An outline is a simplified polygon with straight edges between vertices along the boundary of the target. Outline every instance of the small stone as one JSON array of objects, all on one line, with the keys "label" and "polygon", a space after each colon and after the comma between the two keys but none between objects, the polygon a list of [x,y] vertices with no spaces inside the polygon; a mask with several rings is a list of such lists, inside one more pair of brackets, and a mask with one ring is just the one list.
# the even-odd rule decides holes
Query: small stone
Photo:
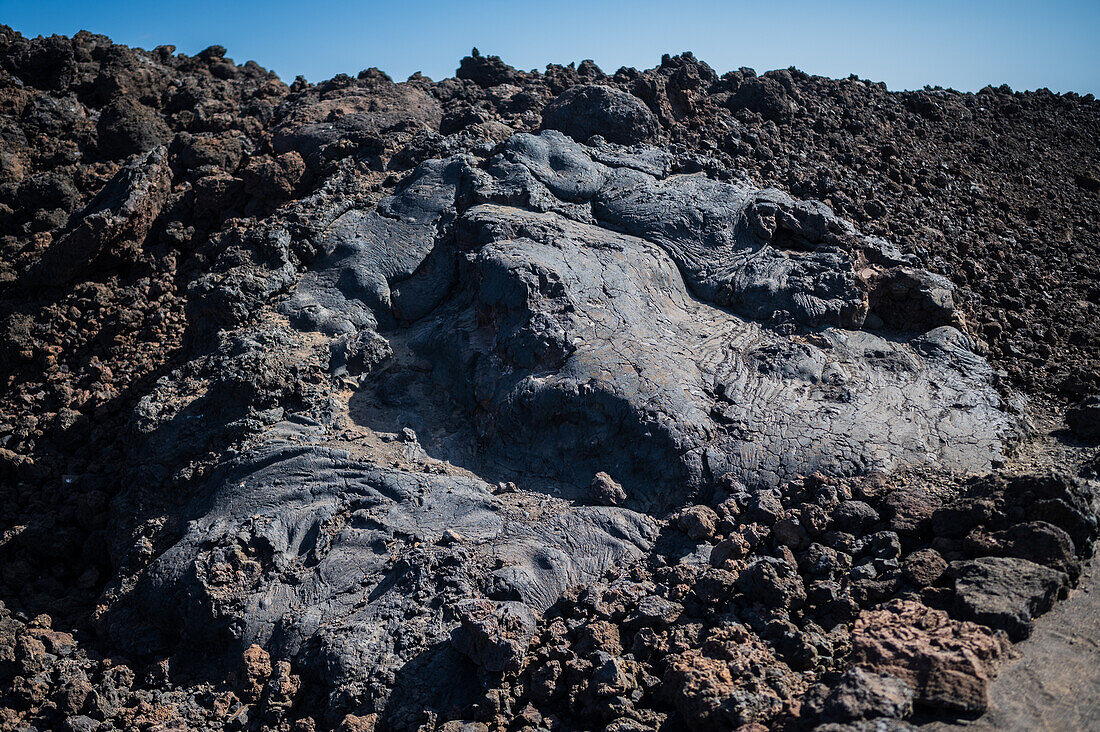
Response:
[{"label": "small stone", "polygon": [[798,562],[792,550],[787,545],[779,545],[774,553],[776,557],[782,560],[792,567],[798,568]]},{"label": "small stone", "polygon": [[489,732],[489,727],[485,723],[459,720],[453,720],[443,724],[438,728],[439,732]]},{"label": "small stone", "polygon": [[850,572],[850,576],[853,582],[856,582],[873,579],[877,576],[877,572],[871,562],[853,567]]},{"label": "small stone", "polygon": [[334,340],[330,347],[330,368],[334,373],[345,372],[350,375],[369,374],[392,355],[392,348],[387,340],[372,330],[366,329],[354,335],[346,335]]},{"label": "small stone", "polygon": [[901,545],[900,538],[896,533],[889,531],[880,531],[866,536],[858,542],[859,553],[880,560],[897,560],[901,554]]},{"label": "small stone", "polygon": [[677,620],[683,611],[683,606],[677,603],[657,595],[650,595],[643,598],[639,603],[636,611],[627,617],[623,624],[628,628],[633,629],[644,627],[664,628]]},{"label": "small stone", "polygon": [[717,508],[718,515],[722,518],[732,520],[736,519],[741,513],[741,506],[735,497],[729,497],[722,501]]},{"label": "small stone", "polygon": [[807,547],[810,542],[809,535],[797,520],[793,518],[788,518],[780,521],[773,527],[773,536],[777,542],[795,551],[799,551]]},{"label": "small stone", "polygon": [[605,472],[596,472],[590,487],[591,500],[597,505],[614,506],[621,506],[626,500],[627,496],[621,485],[615,481]]},{"label": "small stone", "polygon": [[801,509],[800,516],[800,525],[812,536],[816,536],[825,531],[828,527],[829,518],[825,511],[819,506],[815,504],[808,504]]},{"label": "small stone", "polygon": [[465,537],[460,533],[452,529],[445,529],[442,534],[439,543],[445,546],[458,543],[461,543],[465,541]]},{"label": "small stone", "polygon": [[229,730],[246,730],[256,719],[256,709],[251,705],[247,704],[243,704],[225,721],[225,728]]},{"label": "small stone", "polygon": [[293,704],[301,688],[301,681],[299,676],[291,673],[291,667],[289,661],[281,660],[276,662],[272,676],[267,685],[267,691],[265,699],[268,715],[285,713]]},{"label": "small stone", "polygon": [[699,540],[709,539],[714,535],[718,517],[712,509],[706,506],[696,505],[685,509],[677,519],[677,526],[692,539]]},{"label": "small stone", "polygon": [[753,562],[741,573],[736,582],[736,586],[750,602],[763,604],[770,609],[798,609],[805,603],[806,592],[801,578],[795,568],[785,561],[770,557],[761,557]]},{"label": "small stone", "polygon": [[807,588],[807,599],[812,605],[819,606],[823,606],[837,599],[840,595],[840,587],[837,582],[829,580],[825,580],[812,583]]},{"label": "small stone", "polygon": [[949,564],[936,550],[929,548],[917,551],[906,557],[902,565],[903,577],[915,587],[922,588],[935,584],[942,576]]},{"label": "small stone", "polygon": [[378,714],[370,714],[363,716],[348,714],[344,718],[336,728],[336,732],[374,732],[378,722]]},{"label": "small stone", "polygon": [[762,524],[756,523],[744,524],[739,532],[739,534],[752,549],[758,546],[769,536],[770,532],[768,527]]},{"label": "small stone", "polygon": [[748,520],[768,526],[774,525],[785,513],[777,491],[773,490],[764,490],[755,494],[750,500],[745,515]]},{"label": "small stone", "polygon": [[317,726],[315,720],[311,717],[307,716],[295,721],[292,728],[292,732],[316,732]]},{"label": "small stone", "polygon": [[82,710],[89,695],[92,691],[92,687],[83,671],[73,668],[71,673],[67,674],[54,696],[54,700],[58,710],[67,715],[72,715]]},{"label": "small stone", "polygon": [[65,720],[65,729],[69,732],[94,732],[101,726],[99,722],[92,718],[84,715],[69,716]]},{"label": "small stone", "polygon": [[751,547],[744,537],[739,534],[734,534],[727,539],[717,544],[710,553],[710,562],[713,567],[722,567],[727,561],[744,559],[751,551]]},{"label": "small stone", "polygon": [[574,645],[574,650],[581,655],[587,656],[597,651],[617,655],[622,654],[621,634],[618,626],[604,620],[596,620],[586,624],[576,631],[577,640]]}]

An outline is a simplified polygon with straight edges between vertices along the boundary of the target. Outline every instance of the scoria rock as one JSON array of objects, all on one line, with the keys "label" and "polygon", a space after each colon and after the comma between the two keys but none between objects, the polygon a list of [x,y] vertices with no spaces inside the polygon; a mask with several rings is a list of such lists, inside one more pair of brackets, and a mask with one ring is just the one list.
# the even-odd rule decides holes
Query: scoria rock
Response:
[{"label": "scoria rock", "polygon": [[863,612],[856,621],[852,636],[853,657],[856,663],[867,670],[895,676],[905,682],[914,690],[917,703],[931,708],[976,713],[983,711],[988,704],[987,691],[989,683],[1008,648],[1008,640],[975,623],[952,620],[946,613],[909,601],[894,601],[881,609]]}]

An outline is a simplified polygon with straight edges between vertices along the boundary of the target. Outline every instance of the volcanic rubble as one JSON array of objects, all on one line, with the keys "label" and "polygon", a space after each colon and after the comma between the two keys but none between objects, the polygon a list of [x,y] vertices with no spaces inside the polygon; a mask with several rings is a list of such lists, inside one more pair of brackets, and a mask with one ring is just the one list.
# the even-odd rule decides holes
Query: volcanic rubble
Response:
[{"label": "volcanic rubble", "polygon": [[550,730],[905,729],[926,720],[977,717],[988,707],[988,684],[1040,616],[1075,587],[1097,539],[1100,396],[1100,105],[1090,96],[996,89],[889,92],[882,83],[743,69],[720,76],[689,53],[608,75],[590,61],[525,73],[474,50],[451,79],[394,81],[377,69],[289,86],[253,62],[238,66],[217,46],[189,58],[170,47],[131,50],[96,34],[30,39],[0,25],[0,729]]}]

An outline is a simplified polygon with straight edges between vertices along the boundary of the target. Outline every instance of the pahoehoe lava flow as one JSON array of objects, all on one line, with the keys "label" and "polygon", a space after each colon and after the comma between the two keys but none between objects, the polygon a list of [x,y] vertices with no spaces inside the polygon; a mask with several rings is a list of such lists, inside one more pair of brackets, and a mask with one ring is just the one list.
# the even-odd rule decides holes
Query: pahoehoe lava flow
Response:
[{"label": "pahoehoe lava flow", "polygon": [[[525,73],[474,51],[451,79],[394,81],[377,69],[289,86],[253,62],[237,66],[219,46],[189,57],[168,46],[133,50],[91,33],[30,39],[0,25],[0,676],[0,730],[179,729],[401,731],[905,730],[990,717],[998,724],[1032,728],[1096,716],[1094,695],[1006,703],[996,674],[1014,655],[1070,653],[1050,637],[1098,643],[1100,630],[1080,623],[1026,641],[1038,624],[1082,617],[1100,504],[1100,106],[1092,96],[1008,90],[895,92],[856,77],[836,81],[792,70],[718,73],[689,53],[608,75],[590,61]],[[1074,592],[1072,612],[1045,613]]]}]

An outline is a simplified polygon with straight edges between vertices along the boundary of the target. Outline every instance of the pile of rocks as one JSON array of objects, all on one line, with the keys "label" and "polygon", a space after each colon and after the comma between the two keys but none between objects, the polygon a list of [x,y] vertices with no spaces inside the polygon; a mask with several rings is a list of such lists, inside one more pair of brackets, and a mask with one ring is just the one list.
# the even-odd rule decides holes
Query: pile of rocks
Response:
[{"label": "pile of rocks", "polygon": [[901,720],[915,713],[979,715],[987,706],[987,687],[1014,640],[1028,635],[1033,617],[1045,611],[1068,588],[1096,539],[1097,494],[1083,483],[1062,479],[992,477],[971,482],[960,497],[945,497],[921,482],[843,481],[814,476],[775,491],[732,496],[717,507],[690,506],[667,526],[651,563],[574,593],[548,613],[519,674],[482,668],[490,689],[476,707],[477,719],[494,726],[518,716],[532,729],[598,724],[625,730],[659,729],[664,723],[702,729],[725,729],[754,724],[805,727],[878,718]]}]

